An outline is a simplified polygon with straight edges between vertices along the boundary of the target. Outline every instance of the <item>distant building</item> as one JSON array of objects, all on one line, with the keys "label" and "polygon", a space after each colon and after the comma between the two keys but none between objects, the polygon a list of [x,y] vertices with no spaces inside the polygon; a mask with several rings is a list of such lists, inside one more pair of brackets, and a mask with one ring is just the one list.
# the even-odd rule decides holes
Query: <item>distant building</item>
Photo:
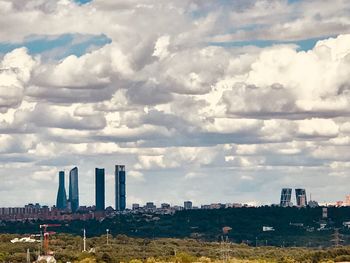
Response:
[{"label": "distant building", "polygon": [[153,202],[147,202],[145,206],[146,209],[152,210],[156,209],[156,204],[155,206]]},{"label": "distant building", "polygon": [[292,202],[291,204],[292,189],[290,188],[283,188],[281,192],[280,202],[280,206],[283,207],[287,207],[291,206]]},{"label": "distant building", "polygon": [[344,205],[344,202],[342,201],[336,201],[336,202],[335,206],[338,207],[340,207]]},{"label": "distant building", "polygon": [[308,202],[308,206],[311,208],[314,208],[319,206],[318,202],[313,200],[311,200]]},{"label": "distant building", "polygon": [[161,209],[170,209],[170,204],[166,203],[162,203],[161,205]]},{"label": "distant building", "polygon": [[350,206],[350,195],[346,195],[345,206]]},{"label": "distant building", "polygon": [[322,217],[323,219],[327,219],[328,217],[328,208],[327,207],[323,207],[322,210]]},{"label": "distant building", "polygon": [[296,190],[295,188],[296,199],[296,203],[298,207],[305,207],[307,204],[306,190],[304,189],[297,188]]},{"label": "distant building", "polygon": [[64,171],[60,171],[59,174],[59,185],[57,195],[56,203],[56,207],[61,210],[65,210],[67,207],[67,197],[65,187],[65,173]]},{"label": "distant building", "polygon": [[182,206],[178,206],[177,205],[173,206],[173,209],[176,211],[182,211],[184,208]]},{"label": "distant building", "polygon": [[240,203],[226,203],[225,206],[225,208],[238,208],[242,207],[242,204]]},{"label": "distant building", "polygon": [[104,211],[105,209],[105,169],[95,168],[95,201],[96,211]]},{"label": "distant building", "polygon": [[79,207],[79,196],[78,177],[78,169],[79,168],[75,167],[70,171],[69,178],[69,199],[71,207],[71,209],[73,213],[77,211]]},{"label": "distant building", "polygon": [[185,201],[184,204],[184,208],[185,210],[188,209],[186,210],[192,209],[192,202],[190,201]]},{"label": "distant building", "polygon": [[214,204],[210,204],[210,209],[219,209],[225,206],[221,205],[223,204],[217,203],[212,203]]},{"label": "distant building", "polygon": [[120,211],[125,210],[126,206],[126,179],[125,166],[123,165],[116,165],[115,168],[115,210]]},{"label": "distant building", "polygon": [[140,208],[140,205],[136,203],[135,203],[133,204],[132,205],[132,210],[136,210]]}]

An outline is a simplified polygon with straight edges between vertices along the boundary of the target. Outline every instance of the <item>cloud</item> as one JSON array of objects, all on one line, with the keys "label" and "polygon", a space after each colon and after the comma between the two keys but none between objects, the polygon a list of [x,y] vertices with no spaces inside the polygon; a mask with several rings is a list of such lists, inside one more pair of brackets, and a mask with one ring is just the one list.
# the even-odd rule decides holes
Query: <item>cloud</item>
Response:
[{"label": "cloud", "polygon": [[128,176],[129,176],[138,181],[143,181],[145,180],[143,174],[139,171],[132,170],[128,172]]},{"label": "cloud", "polygon": [[30,79],[30,74],[36,63],[27,53],[27,51],[24,47],[13,51],[5,55],[0,63],[0,111],[5,112],[10,108],[14,108],[19,106],[22,101],[24,94],[24,90],[25,86]]},{"label": "cloud", "polygon": [[[72,54],[55,50],[33,53],[22,47],[0,54],[0,165],[4,170],[6,186],[0,190],[17,189],[14,185],[17,180],[27,184],[38,193],[42,187],[41,182],[57,182],[56,171],[78,165],[81,172],[82,203],[94,203],[88,189],[92,189],[94,167],[106,167],[107,180],[112,181],[114,163],[126,164],[129,177],[127,193],[139,202],[166,199],[162,189],[173,185],[167,196],[169,202],[182,203],[181,197],[196,198],[198,203],[221,201],[244,202],[248,200],[275,203],[282,186],[314,188],[316,198],[329,195],[332,200],[347,191],[345,186],[334,192],[339,185],[347,185],[350,157],[346,150],[350,142],[349,79],[350,36],[346,34],[349,23],[346,1],[338,0],[334,3],[313,1],[290,3],[286,1],[178,1],[171,3],[160,1],[110,1],[96,0],[84,5],[69,0],[51,1],[14,1],[0,0],[0,47],[17,46],[35,39],[57,40],[64,36],[75,36],[72,45],[78,45],[93,36],[104,36],[111,41],[105,45],[86,49],[84,54]],[[57,184],[52,183],[38,196],[22,195],[17,201],[22,204],[27,201],[44,201],[44,194],[54,199]],[[298,47],[299,40],[308,41],[312,36],[317,45],[304,51]],[[107,204],[113,204],[113,189],[107,189]],[[257,47],[256,41],[267,41],[267,47]],[[245,46],[233,45],[242,40]],[[1,202],[11,203],[10,196]]]},{"label": "cloud", "polygon": [[72,115],[68,112],[65,112],[65,108],[45,105],[43,104],[38,104],[35,108],[30,114],[29,120],[37,126],[40,127],[48,127],[65,129],[82,130],[86,129],[89,130],[98,130],[102,129],[106,126],[106,122],[103,115],[100,114],[84,116],[76,116]]},{"label": "cloud", "polygon": [[302,51],[298,52],[290,47],[272,47],[261,52],[256,61],[251,64],[251,69],[242,76],[234,76],[228,82],[233,88],[223,91],[222,101],[226,107],[227,113],[235,115],[254,116],[261,115],[261,118],[303,118],[307,116],[314,117],[348,116],[348,109],[349,102],[348,95],[349,71],[349,47],[350,41],[349,34],[332,39],[319,41],[313,49],[307,52]]}]

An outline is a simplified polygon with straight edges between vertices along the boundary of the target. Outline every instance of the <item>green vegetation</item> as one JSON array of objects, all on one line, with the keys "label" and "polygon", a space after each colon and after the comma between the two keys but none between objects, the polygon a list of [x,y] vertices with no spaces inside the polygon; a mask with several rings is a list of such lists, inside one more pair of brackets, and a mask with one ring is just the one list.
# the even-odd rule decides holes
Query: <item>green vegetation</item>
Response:
[{"label": "green vegetation", "polygon": [[[322,213],[321,208],[298,208],[260,207],[211,210],[192,210],[179,212],[174,215],[134,214],[119,215],[100,221],[83,221],[60,222],[63,226],[49,229],[58,233],[52,236],[50,246],[59,262],[130,262],[134,263],[177,262],[191,263],[196,262],[211,263],[240,262],[335,262],[350,261],[350,231],[342,223],[350,220],[350,208],[328,208],[329,219],[325,220],[321,218]],[[29,221],[25,222],[0,222],[0,232],[13,234],[0,234],[0,262],[25,262],[26,250],[30,248],[32,260],[36,259],[39,243],[17,243],[13,244],[9,241],[16,237],[28,236],[39,232],[39,225],[44,222]],[[339,239],[345,240],[341,244],[346,245],[338,248],[332,248],[334,228],[339,228]],[[81,252],[83,247],[82,231],[85,227],[87,231],[87,244],[89,252]],[[221,243],[223,232],[223,227],[233,228],[225,237],[230,243]],[[263,225],[272,227],[276,230],[272,232],[262,232]],[[106,229],[110,229],[109,244],[106,246]],[[321,222],[326,226],[326,230],[318,231]]]},{"label": "green vegetation", "polygon": [[[50,248],[55,254],[55,258],[60,262],[111,262],[150,263],[163,262],[194,263],[192,262],[217,263],[272,262],[292,263],[301,262],[305,263],[322,262],[336,262],[345,261],[350,259],[350,247],[344,247],[324,249],[298,248],[255,247],[251,247],[243,244],[222,243],[216,242],[205,242],[192,239],[175,239],[163,238],[151,240],[150,239],[132,238],[122,235],[109,238],[109,245],[106,244],[106,236],[95,237],[87,239],[87,247],[89,252],[82,252],[83,242],[82,237],[65,234],[58,234],[53,236],[50,244]],[[19,236],[12,234],[0,235],[0,262],[25,262],[27,247],[31,252],[31,260],[35,260],[37,251],[40,247],[40,243],[18,243],[12,244],[9,240]]]},{"label": "green vegetation", "polygon": [[[174,215],[134,214],[119,215],[100,221],[93,220],[64,222],[62,227],[50,230],[65,233],[81,235],[83,228],[87,229],[87,237],[99,236],[106,233],[106,229],[110,229],[110,233],[114,235],[126,235],[131,237],[146,238],[152,239],[157,238],[190,238],[202,241],[220,241],[223,227],[227,226],[232,228],[228,235],[230,241],[238,244],[245,243],[251,246],[260,246],[267,245],[281,247],[332,247],[331,236],[334,227],[339,228],[346,245],[350,245],[350,230],[342,225],[344,221],[350,221],[350,207],[336,208],[328,208],[329,220],[322,220],[322,208],[301,208],[260,207],[258,208],[243,208],[208,210],[190,210],[178,212]],[[46,222],[1,222],[0,227],[0,233],[15,233],[19,234],[30,233],[38,233],[39,229],[38,225]],[[273,227],[275,231],[266,233],[261,230],[263,226]],[[321,222],[327,225],[325,230],[318,231]]]}]

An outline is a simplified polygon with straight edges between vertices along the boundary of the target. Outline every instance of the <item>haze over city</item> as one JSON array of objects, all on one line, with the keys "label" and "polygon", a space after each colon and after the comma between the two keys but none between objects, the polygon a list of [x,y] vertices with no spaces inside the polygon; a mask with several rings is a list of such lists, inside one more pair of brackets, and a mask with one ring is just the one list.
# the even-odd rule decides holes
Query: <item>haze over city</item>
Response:
[{"label": "haze over city", "polygon": [[0,0],[0,157],[1,195],[0,206],[20,206],[29,202],[53,205],[56,201],[59,171],[79,167],[79,190],[81,206],[94,204],[95,167],[106,168],[106,206],[114,205],[114,168],[116,164],[126,165],[127,204],[148,202],[182,204],[184,200],[192,200],[196,205],[220,202],[259,204],[279,203],[281,188],[305,188],[318,202],[332,202],[343,199],[349,193],[350,151],[349,87],[350,73],[350,11],[346,0],[323,1],[273,0],[200,1],[194,0],[167,1],[151,0],[134,1],[104,0],[83,1],[63,0]]}]

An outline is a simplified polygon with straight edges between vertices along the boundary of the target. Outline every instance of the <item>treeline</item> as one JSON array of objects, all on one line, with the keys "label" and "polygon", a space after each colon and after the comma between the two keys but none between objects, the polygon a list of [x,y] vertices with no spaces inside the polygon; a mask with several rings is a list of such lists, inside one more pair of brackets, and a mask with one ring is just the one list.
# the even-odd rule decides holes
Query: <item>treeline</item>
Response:
[{"label": "treeline", "polygon": [[[233,229],[225,237],[231,242],[239,244],[243,243],[253,246],[303,247],[328,247],[334,245],[331,241],[334,228],[339,228],[343,244],[350,244],[350,232],[342,223],[350,220],[350,208],[328,208],[328,219],[322,219],[322,208],[301,208],[260,207],[258,208],[241,208],[210,210],[188,210],[175,213],[175,215],[133,214],[120,215],[100,221],[91,220],[85,221],[60,222],[63,226],[52,230],[62,233],[81,235],[84,227],[89,237],[99,236],[105,234],[107,228],[113,236],[124,235],[135,237],[152,239],[157,238],[190,238],[202,241],[220,241],[223,235],[222,228],[227,226]],[[0,227],[0,233],[16,233],[20,234],[29,233],[38,233],[41,222],[28,221],[23,223],[13,222],[1,222]],[[263,232],[263,226],[273,227],[275,231],[269,232]],[[319,231],[320,223],[326,227]]]}]

